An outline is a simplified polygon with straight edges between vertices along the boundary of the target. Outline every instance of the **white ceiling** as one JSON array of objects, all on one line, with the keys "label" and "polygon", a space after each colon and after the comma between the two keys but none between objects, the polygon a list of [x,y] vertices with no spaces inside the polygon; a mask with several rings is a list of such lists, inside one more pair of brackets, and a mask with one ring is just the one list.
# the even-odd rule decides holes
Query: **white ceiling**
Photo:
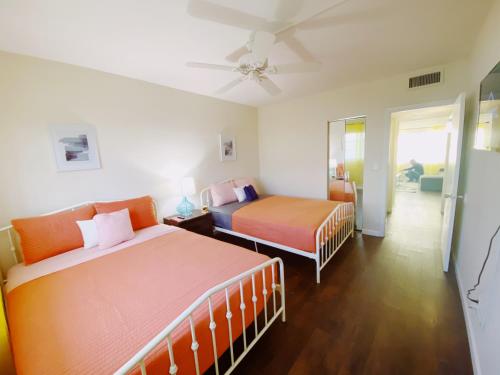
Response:
[{"label": "white ceiling", "polygon": [[[242,12],[274,21],[261,23],[262,27],[277,31],[290,24],[307,18],[337,3],[335,7],[287,32],[296,38],[295,46],[304,46],[308,50],[300,57],[283,42],[276,43],[269,57],[270,64],[293,63],[308,59],[322,63],[320,72],[272,77],[284,93],[272,98],[253,82],[247,81],[219,98],[257,106],[288,98],[300,96],[363,80],[369,80],[454,61],[467,55],[490,5],[491,0],[349,0],[345,1],[335,0],[205,0],[226,8],[214,14],[239,25],[255,23],[255,17],[242,17]],[[225,57],[246,42],[250,33],[248,29],[194,17],[188,13],[189,0],[45,0],[0,0],[0,50],[24,54],[96,69],[210,96],[219,88],[237,77],[237,73],[187,68],[184,63],[191,61],[227,64]],[[276,14],[285,19],[283,12],[277,14],[276,7],[286,1],[290,9],[295,10],[285,23],[276,22]],[[229,8],[240,13],[225,12]]]}]

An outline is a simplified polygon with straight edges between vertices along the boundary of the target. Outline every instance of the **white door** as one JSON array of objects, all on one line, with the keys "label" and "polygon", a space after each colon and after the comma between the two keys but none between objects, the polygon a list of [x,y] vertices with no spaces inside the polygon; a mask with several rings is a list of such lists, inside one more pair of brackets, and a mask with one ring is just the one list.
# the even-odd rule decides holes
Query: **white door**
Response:
[{"label": "white door", "polygon": [[450,130],[448,158],[448,165],[443,184],[444,209],[442,230],[441,237],[441,246],[443,265],[443,269],[446,273],[448,271],[450,256],[457,198],[462,198],[458,196],[458,186],[460,171],[460,165],[462,144],[464,123],[465,101],[465,93],[460,94],[455,103],[452,116]]}]

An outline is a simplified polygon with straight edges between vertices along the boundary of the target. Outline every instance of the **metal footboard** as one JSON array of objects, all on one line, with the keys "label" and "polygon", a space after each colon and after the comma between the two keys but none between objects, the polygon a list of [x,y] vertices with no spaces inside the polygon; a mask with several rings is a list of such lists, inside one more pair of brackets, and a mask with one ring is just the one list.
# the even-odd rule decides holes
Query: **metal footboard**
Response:
[{"label": "metal footboard", "polygon": [[[228,334],[231,365],[225,374],[230,374],[268,329],[275,320],[281,315],[282,321],[285,322],[285,293],[284,270],[283,262],[279,257],[269,260],[214,287],[207,291],[139,351],[119,369],[114,374],[127,374],[133,370],[140,368],[142,375],[147,374],[145,358],[153,351],[166,342],[170,364],[169,374],[174,375],[178,372],[178,367],[175,361],[175,352],[173,348],[172,334],[175,329],[185,322],[189,322],[191,337],[191,347],[196,374],[200,374],[200,368],[198,358],[199,349],[210,350],[213,354],[213,361],[216,374],[220,373],[218,358],[217,343],[217,326],[215,322],[213,296],[220,292],[224,292],[226,305],[226,312],[225,316],[228,326]],[[209,328],[211,332],[211,348],[200,348],[197,338],[193,315],[194,311],[203,306],[208,306],[208,310],[210,319]],[[242,329],[243,351],[237,356],[234,349],[234,340],[231,323],[231,319],[241,319]],[[256,334],[250,342],[247,338],[246,331],[245,312],[246,308],[253,308],[253,326]],[[239,313],[231,311],[229,291],[231,287],[239,288],[239,296],[240,300]],[[252,295],[251,300],[252,306],[245,306],[243,282],[251,282]],[[258,323],[257,306],[259,297],[263,299],[264,326],[260,327]],[[271,291],[267,290],[265,278],[267,268],[271,268]],[[262,291],[256,291],[256,275],[262,277]],[[268,311],[268,293],[272,293],[269,298],[272,309]],[[279,269],[279,275],[275,275],[278,271],[276,265]]]},{"label": "metal footboard", "polygon": [[316,233],[316,275],[317,283],[320,283],[320,271],[332,258],[349,236],[353,236],[354,232],[355,217],[354,204],[350,202],[340,204],[334,209],[320,226]]}]

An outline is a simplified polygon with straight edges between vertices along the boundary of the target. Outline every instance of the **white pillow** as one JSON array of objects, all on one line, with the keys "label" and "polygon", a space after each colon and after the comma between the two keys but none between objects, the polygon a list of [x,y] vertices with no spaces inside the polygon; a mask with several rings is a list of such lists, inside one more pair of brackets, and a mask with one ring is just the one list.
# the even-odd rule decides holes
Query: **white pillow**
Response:
[{"label": "white pillow", "polygon": [[82,234],[84,242],[84,248],[87,249],[97,246],[99,244],[97,228],[96,224],[94,220],[86,220],[84,221],[76,221]]},{"label": "white pillow", "polygon": [[246,195],[244,189],[244,187],[235,187],[237,188],[233,188],[234,192],[235,193],[238,200],[238,202],[242,202],[246,200]]}]

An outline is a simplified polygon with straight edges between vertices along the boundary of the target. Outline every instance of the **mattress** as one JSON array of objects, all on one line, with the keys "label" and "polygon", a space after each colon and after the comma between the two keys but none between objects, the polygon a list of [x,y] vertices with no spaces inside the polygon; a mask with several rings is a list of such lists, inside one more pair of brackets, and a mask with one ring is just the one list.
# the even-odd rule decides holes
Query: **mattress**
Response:
[{"label": "mattress", "polygon": [[[70,255],[42,265],[38,270],[19,267],[10,274],[17,285],[11,284],[6,297],[12,346],[18,374],[108,374],[114,372],[207,290],[220,283],[266,261],[268,257],[219,241],[180,229],[173,230],[165,226],[157,226],[144,236],[137,235],[135,240],[105,254],[92,255],[85,259],[85,249],[76,250]],[[202,306],[193,313],[199,347],[200,370],[205,371],[213,362],[208,307]],[[175,359],[180,373],[194,373],[194,365],[189,326],[183,323],[172,334]],[[229,346],[224,293],[213,295],[214,319],[217,325],[217,347],[219,357]],[[160,345],[146,359],[148,374],[167,373],[170,365],[166,345]],[[229,290],[231,308],[234,313],[240,309],[239,289],[234,287]],[[241,334],[243,328],[240,318],[231,320],[234,340]],[[245,304],[251,305],[251,285],[249,281],[243,283]],[[253,309],[245,309],[246,327],[253,322]],[[262,290],[262,278],[256,274],[256,288]],[[260,312],[263,307],[263,299],[259,298],[256,309]],[[271,284],[270,268],[265,283]]]}]

